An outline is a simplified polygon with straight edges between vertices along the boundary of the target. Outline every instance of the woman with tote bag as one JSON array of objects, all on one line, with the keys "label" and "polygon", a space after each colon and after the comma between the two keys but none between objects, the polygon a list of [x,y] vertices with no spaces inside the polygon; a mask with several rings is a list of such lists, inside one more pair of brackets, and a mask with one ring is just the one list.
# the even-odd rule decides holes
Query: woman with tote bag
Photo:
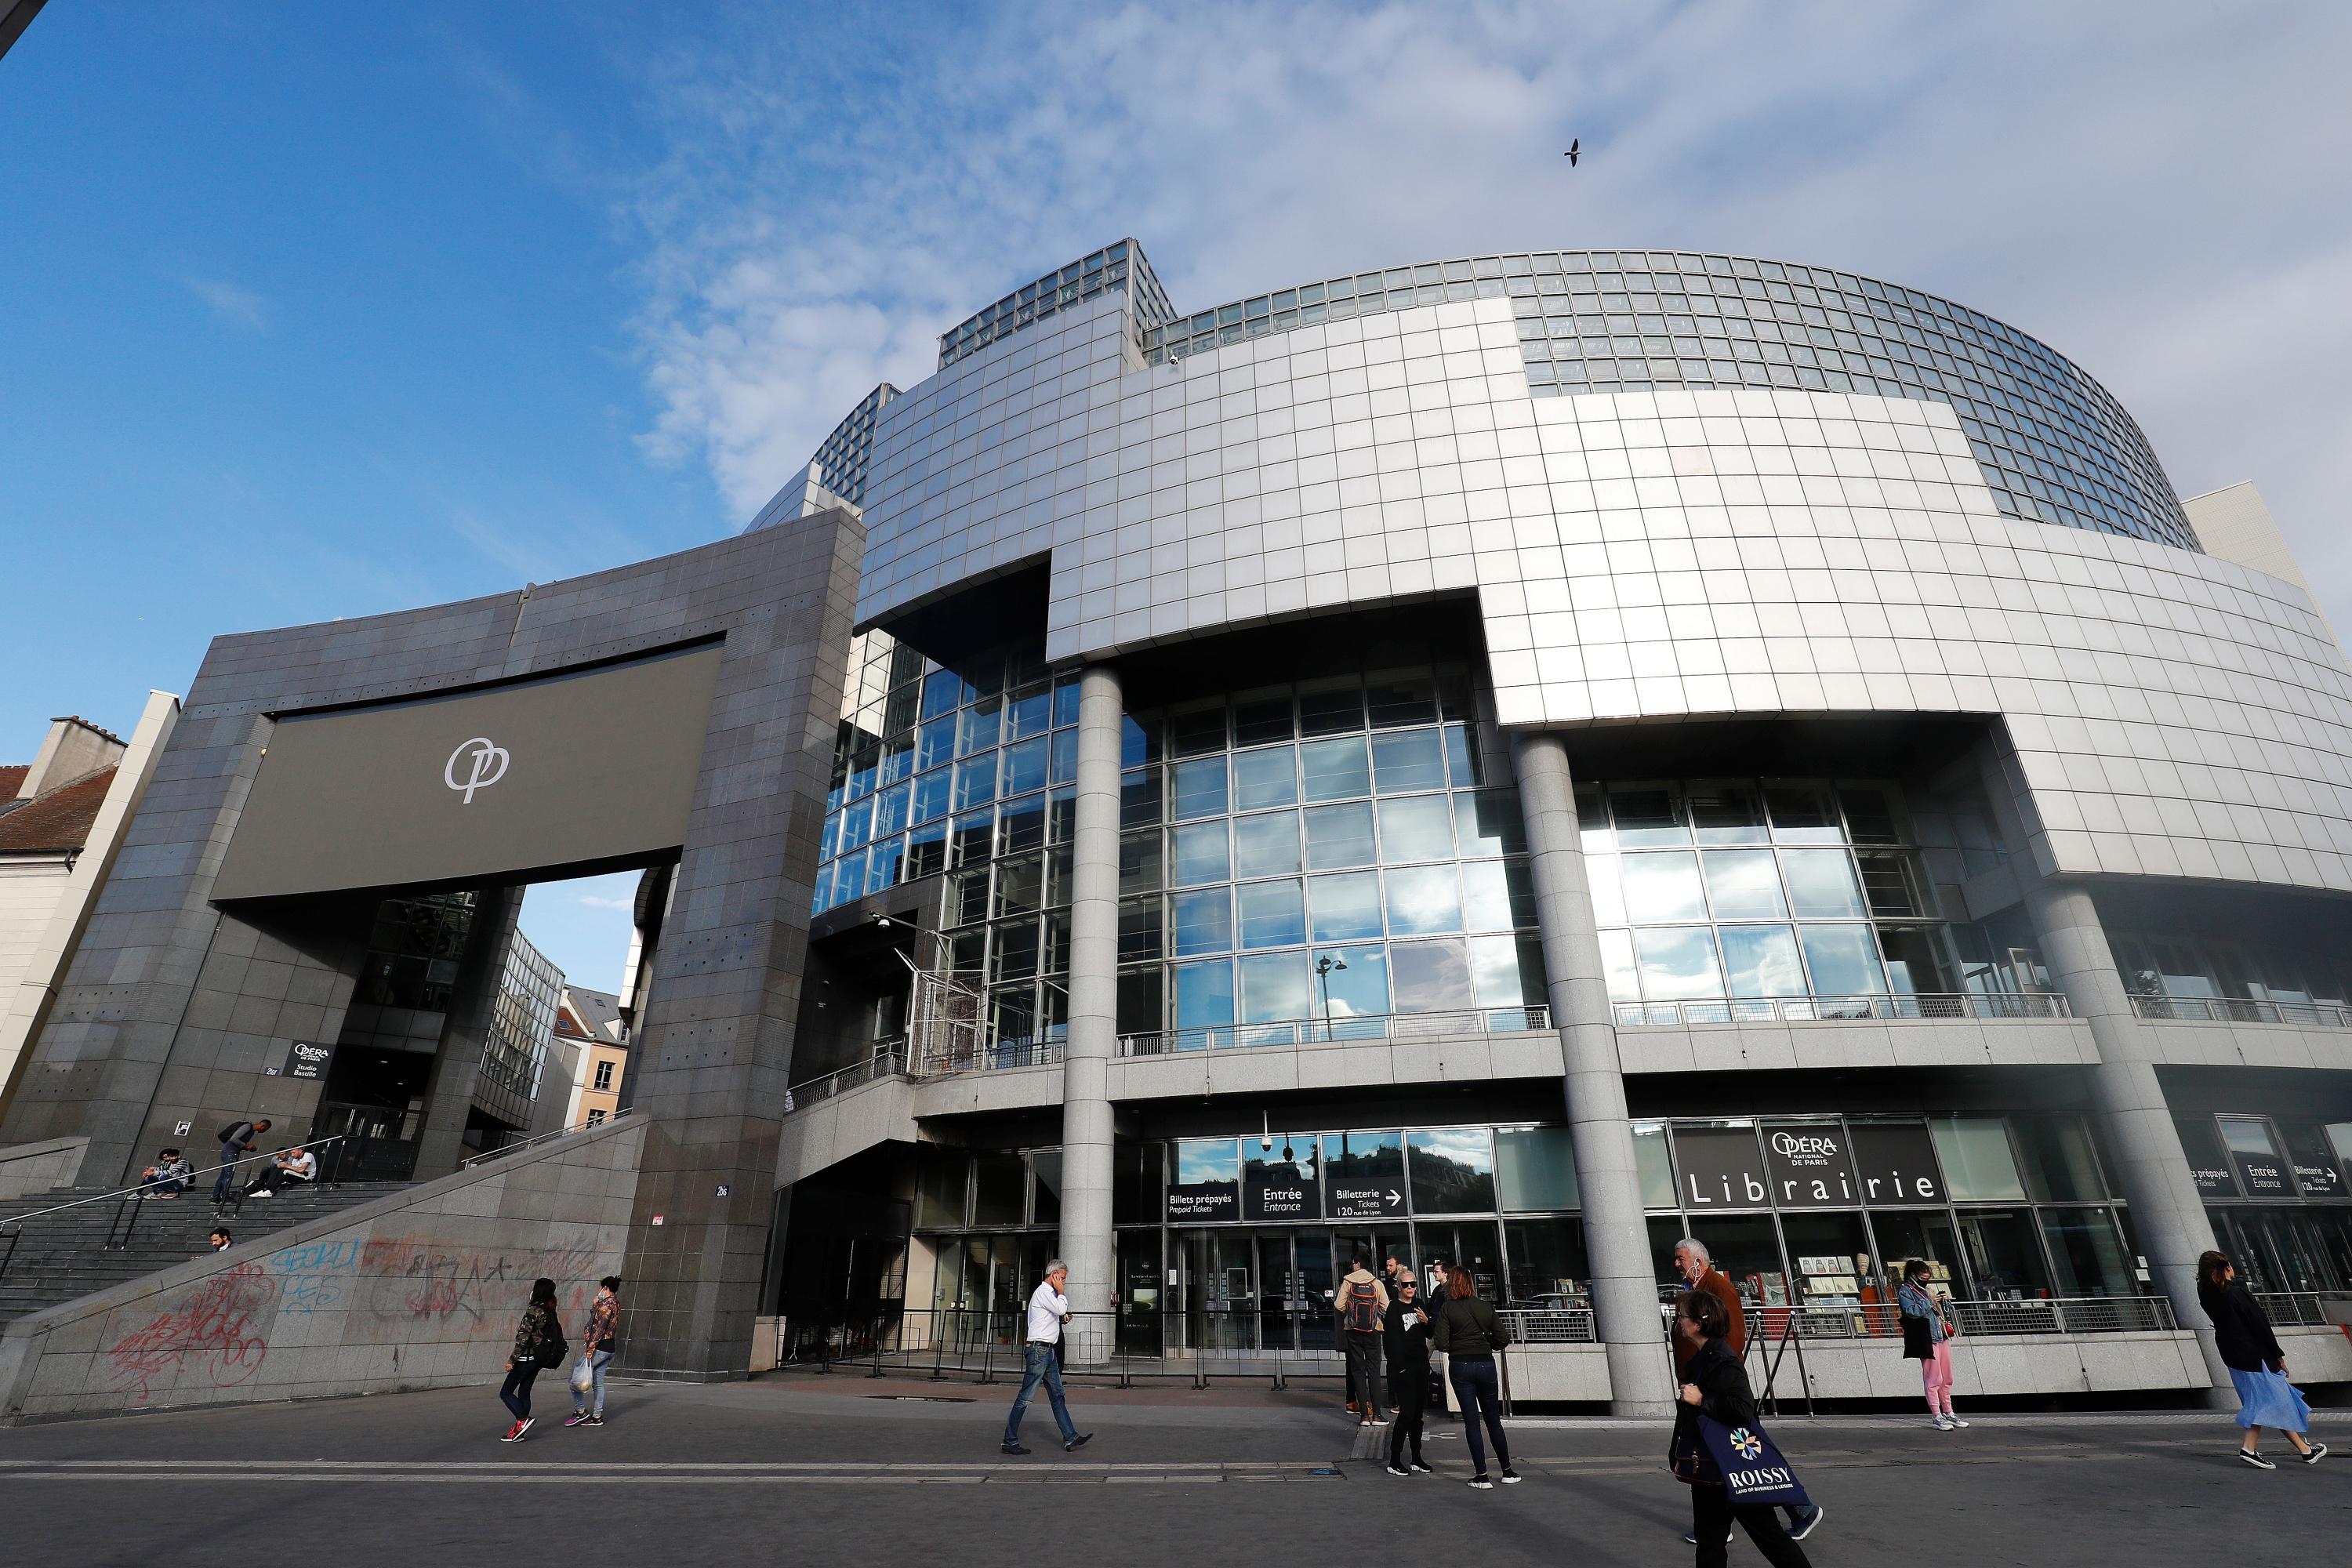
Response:
[{"label": "woman with tote bag", "polygon": [[2259,1436],[2265,1425],[2284,1431],[2304,1464],[2315,1464],[2329,1451],[2325,1445],[2308,1442],[2309,1410],[2303,1395],[2288,1380],[2285,1359],[2264,1310],[2236,1275],[2232,1260],[2219,1251],[2207,1251],[2199,1261],[2199,1299],[2215,1330],[2218,1349],[2230,1373],[2242,1406],[2236,1421],[2245,1433],[2238,1458],[2252,1468],[2270,1471],[2277,1466],[2258,1454]]},{"label": "woman with tote bag", "polygon": [[[1691,1489],[1697,1568],[1724,1568],[1730,1529],[1735,1522],[1744,1529],[1766,1561],[1779,1568],[1811,1568],[1804,1549],[1788,1536],[1777,1509],[1780,1498],[1748,1506],[1736,1505],[1724,1468],[1717,1458],[1701,1422],[1707,1419],[1720,1426],[1716,1439],[1753,1445],[1738,1451],[1772,1468],[1774,1479],[1792,1490],[1791,1501],[1806,1502],[1775,1450],[1765,1447],[1753,1394],[1743,1365],[1727,1343],[1728,1316],[1720,1300],[1707,1291],[1692,1290],[1677,1299],[1675,1328],[1685,1345],[1696,1347],[1685,1364],[1669,1453],[1670,1468]],[[1747,1482],[1754,1472],[1744,1472],[1738,1479]]]}]

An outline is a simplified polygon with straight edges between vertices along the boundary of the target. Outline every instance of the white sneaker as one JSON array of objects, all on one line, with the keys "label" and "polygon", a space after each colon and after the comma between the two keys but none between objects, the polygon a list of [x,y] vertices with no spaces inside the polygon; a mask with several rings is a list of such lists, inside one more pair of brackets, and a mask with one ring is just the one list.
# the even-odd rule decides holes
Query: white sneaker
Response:
[{"label": "white sneaker", "polygon": [[2275,1470],[2276,1464],[2261,1457],[2255,1452],[2242,1447],[2238,1452],[2237,1457],[2242,1462],[2253,1468],[2265,1470]]},{"label": "white sneaker", "polygon": [[1946,1417],[1939,1415],[1933,1418],[1932,1424],[1935,1429],[1941,1431],[1949,1431],[1955,1428],[1953,1423]]},{"label": "white sneaker", "polygon": [[2326,1444],[2313,1442],[2304,1455],[2300,1456],[2300,1461],[2306,1465],[2315,1464],[2327,1454],[2328,1449]]},{"label": "white sneaker", "polygon": [[1969,1427],[1971,1424],[1955,1415],[1947,1416],[1948,1421],[1952,1428],[1958,1429]]}]

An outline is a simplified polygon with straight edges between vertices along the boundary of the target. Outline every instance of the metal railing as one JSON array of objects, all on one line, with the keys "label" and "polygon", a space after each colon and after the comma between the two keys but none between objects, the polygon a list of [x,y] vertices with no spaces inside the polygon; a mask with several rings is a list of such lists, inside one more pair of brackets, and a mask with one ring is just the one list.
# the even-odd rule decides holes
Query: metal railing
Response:
[{"label": "metal railing", "polygon": [[[1980,1300],[1952,1299],[1945,1303],[1963,1335],[2080,1335],[2172,1331],[2178,1326],[2170,1301],[2163,1297],[2113,1297],[2105,1298],[2035,1298]],[[1778,1340],[1785,1336],[1815,1342],[1902,1338],[1901,1310],[1890,1301],[1847,1306],[1748,1307],[1745,1311],[1749,1340]]]},{"label": "metal railing", "polygon": [[1518,1310],[1504,1307],[1497,1313],[1514,1346],[1599,1343],[1596,1317],[1590,1307]]},{"label": "metal railing", "polygon": [[610,1126],[634,1113],[634,1108],[623,1107],[600,1121],[589,1121],[508,1143],[467,1158],[460,1162],[460,1170],[467,1169],[585,1131]]},{"label": "metal railing", "polygon": [[917,1058],[912,1065],[913,1077],[928,1078],[974,1070],[992,1070],[1055,1065],[1065,1059],[1065,1041],[1059,1037],[990,1043],[981,1040],[959,1040],[947,1048],[935,1049]]},{"label": "metal railing", "polygon": [[[332,1155],[349,1135],[336,1134],[265,1154],[258,1153],[190,1171],[180,1186],[168,1194],[160,1192],[159,1184],[143,1181],[118,1189],[0,1219],[0,1277],[5,1277],[16,1255],[27,1221],[111,1201],[117,1205],[102,1246],[104,1250],[127,1250],[135,1231],[142,1203],[151,1196],[174,1196],[180,1192],[195,1190],[199,1179],[271,1161],[279,1153],[324,1149]],[[233,1213],[240,1210],[244,1194],[232,1180],[227,1205]],[[331,1184],[335,1180],[330,1161],[321,1161],[318,1185]]]},{"label": "metal railing", "polygon": [[2352,1291],[2298,1291],[2294,1292],[2256,1292],[2255,1299],[2274,1325],[2333,1327],[2352,1322]]},{"label": "metal railing", "polygon": [[1121,1057],[1150,1057],[1201,1050],[1383,1039],[1399,1040],[1464,1035],[1511,1034],[1549,1028],[1549,1009],[1541,1005],[1517,1006],[1430,1013],[1349,1016],[1216,1026],[1120,1036],[1117,1053]]},{"label": "metal railing", "polygon": [[1981,1020],[2063,1018],[2071,1016],[2064,996],[2053,993],[1955,993],[1874,995],[1714,999],[1614,1005],[1614,1021],[1619,1027],[1703,1024],[1885,1020],[1977,1019]]},{"label": "metal railing", "polygon": [[2138,1016],[2151,1020],[2304,1025],[2336,1028],[2352,1028],[2352,1006],[2331,1003],[2284,1003],[2225,997],[2204,998],[2137,995],[2133,998]]},{"label": "metal railing", "polygon": [[787,1090],[786,1113],[828,1100],[847,1089],[888,1078],[907,1075],[908,1064],[902,1043],[878,1047],[873,1056],[828,1074],[793,1085]]}]

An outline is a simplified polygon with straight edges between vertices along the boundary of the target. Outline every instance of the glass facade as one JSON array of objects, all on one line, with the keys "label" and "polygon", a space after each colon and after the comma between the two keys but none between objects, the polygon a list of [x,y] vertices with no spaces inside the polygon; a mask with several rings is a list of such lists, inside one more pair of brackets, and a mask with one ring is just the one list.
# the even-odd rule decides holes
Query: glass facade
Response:
[{"label": "glass facade", "polygon": [[939,367],[944,369],[991,343],[1108,289],[1129,290],[1133,300],[1133,319],[1139,333],[1169,320],[1174,313],[1141,248],[1128,237],[1047,274],[975,313],[940,338]]},{"label": "glass facade", "polygon": [[1788,998],[1854,998],[1952,992],[1959,988],[1959,967],[1923,853],[1895,784],[1801,777],[1604,781],[1580,787],[1578,800],[1586,861],[1612,995],[1623,1023],[1645,1021],[1644,1004],[1663,1005],[1656,1021],[1771,1015],[1769,1005]]},{"label": "glass facade", "polygon": [[473,1098],[478,1110],[517,1128],[529,1127],[556,1019],[564,975],[519,930],[511,933],[505,968],[484,1042]]},{"label": "glass facade", "polygon": [[1484,1027],[1524,1026],[1524,1009],[1544,1003],[1544,980],[1519,805],[1505,767],[1481,752],[1471,678],[1464,667],[1419,665],[1264,687],[1128,718],[1124,733],[1119,926],[1119,1031],[1178,1048],[1276,1043],[1377,1031],[1363,1019],[1491,1010]]},{"label": "glass facade", "polygon": [[2198,549],[2176,493],[2137,424],[2096,382],[2054,350],[1979,311],[1895,284],[1798,264],[1732,257],[1666,252],[1569,252],[1458,258],[1337,278],[1225,305],[1146,331],[1143,347],[1152,363],[1318,321],[1482,298],[1512,299],[1530,392],[1535,395],[1675,388],[1772,387],[1860,393],[1946,403],[1954,408],[2003,514]]},{"label": "glass facade", "polygon": [[2257,1292],[2352,1290],[2352,1121],[2327,1121],[2315,1115],[2280,1116],[2237,1112],[2177,1116],[2176,1124],[2221,1247],[2235,1260],[2241,1274]]}]

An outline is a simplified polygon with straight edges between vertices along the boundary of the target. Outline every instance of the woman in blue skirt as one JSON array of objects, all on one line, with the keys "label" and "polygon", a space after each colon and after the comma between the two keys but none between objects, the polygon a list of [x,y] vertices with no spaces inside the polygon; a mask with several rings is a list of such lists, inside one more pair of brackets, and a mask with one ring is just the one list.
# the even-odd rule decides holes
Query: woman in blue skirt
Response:
[{"label": "woman in blue skirt", "polygon": [[2304,1464],[2315,1464],[2328,1452],[2326,1445],[2308,1442],[2309,1410],[2302,1394],[2288,1381],[2285,1359],[2264,1310],[2237,1277],[2231,1259],[2219,1251],[2207,1251],[2199,1261],[2199,1300],[2214,1326],[2219,1352],[2228,1368],[2242,1406],[2236,1422],[2246,1432],[2238,1458],[2251,1467],[2270,1471],[2277,1467],[2258,1454],[2258,1440],[2264,1426],[2285,1431]]}]

